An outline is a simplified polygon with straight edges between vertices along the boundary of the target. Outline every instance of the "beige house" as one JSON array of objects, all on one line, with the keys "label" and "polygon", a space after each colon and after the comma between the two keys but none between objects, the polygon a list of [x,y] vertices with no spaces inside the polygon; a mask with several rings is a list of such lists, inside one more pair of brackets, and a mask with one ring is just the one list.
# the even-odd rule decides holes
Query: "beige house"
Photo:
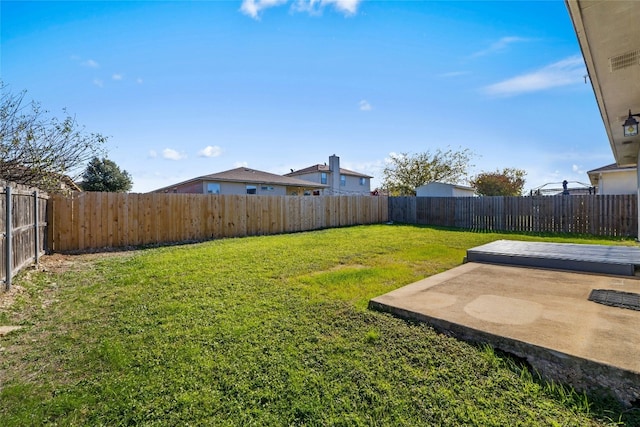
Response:
[{"label": "beige house", "polygon": [[292,170],[290,173],[283,175],[286,177],[292,177],[322,185],[326,188],[315,190],[314,194],[333,195],[370,195],[370,181],[372,177],[368,175],[346,169],[340,167],[340,159],[335,154],[329,157],[329,164],[318,164],[302,169],[296,171]]},{"label": "beige house", "polygon": [[205,194],[240,195],[244,194],[273,195],[281,196],[288,195],[296,196],[309,195],[323,190],[327,185],[317,184],[311,182],[270,173],[243,167],[199,177],[152,191],[154,193],[182,193]]},{"label": "beige house", "polygon": [[416,188],[416,197],[472,197],[476,195],[474,188],[466,186],[436,182],[431,182]]},{"label": "beige house", "polygon": [[597,188],[597,194],[604,195],[613,195],[636,194],[638,189],[637,182],[637,167],[630,166],[624,167],[619,167],[615,163],[602,167],[587,172],[591,185]]}]

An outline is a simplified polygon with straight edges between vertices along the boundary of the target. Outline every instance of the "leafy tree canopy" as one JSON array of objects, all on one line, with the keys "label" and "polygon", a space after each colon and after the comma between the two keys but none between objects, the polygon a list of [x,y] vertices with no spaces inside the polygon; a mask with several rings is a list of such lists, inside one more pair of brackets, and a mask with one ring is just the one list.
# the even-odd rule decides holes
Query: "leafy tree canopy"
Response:
[{"label": "leafy tree canopy", "polygon": [[121,170],[115,162],[105,158],[100,159],[95,156],[89,163],[82,176],[83,177],[82,188],[86,191],[109,192],[128,192],[132,187],[132,178],[126,170]]},{"label": "leafy tree canopy", "polygon": [[74,178],[81,172],[86,162],[94,156],[103,152],[103,146],[106,141],[105,137],[96,133],[88,133],[64,110],[64,118],[60,119],[49,115],[48,111],[42,109],[39,103],[25,101],[25,91],[18,94],[11,93],[8,87],[0,80],[0,179],[21,184],[37,187],[45,191],[56,192],[61,190],[60,183],[64,175]]},{"label": "leafy tree canopy", "polygon": [[432,153],[428,151],[415,154],[404,153],[391,155],[383,171],[383,186],[392,196],[408,196],[416,194],[416,188],[431,182],[440,182],[454,184],[462,183],[468,177],[468,170],[471,166],[470,161],[473,155],[469,149],[460,149],[456,150],[448,149],[444,151],[439,149]]},{"label": "leafy tree canopy", "polygon": [[501,171],[497,170],[494,172],[482,172],[471,180],[471,186],[475,188],[476,192],[480,195],[485,196],[521,196],[525,182],[524,178],[526,174],[524,170],[513,168],[505,168]]}]

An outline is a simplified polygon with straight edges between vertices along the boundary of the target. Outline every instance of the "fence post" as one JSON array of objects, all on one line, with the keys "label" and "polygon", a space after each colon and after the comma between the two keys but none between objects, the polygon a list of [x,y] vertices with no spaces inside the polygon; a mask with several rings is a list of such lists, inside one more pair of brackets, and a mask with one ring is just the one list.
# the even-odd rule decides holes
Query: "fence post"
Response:
[{"label": "fence post", "polygon": [[6,276],[5,281],[5,291],[9,291],[11,287],[12,271],[12,208],[11,187],[7,186],[5,190],[6,200],[6,213],[5,224],[6,228],[5,233],[5,266],[6,264],[5,272]]},{"label": "fence post", "polygon": [[38,209],[38,194],[37,190],[33,192],[34,201],[33,205],[34,213],[34,227],[35,249],[34,260],[35,264],[38,264],[39,258],[39,225],[38,218],[39,214]]}]

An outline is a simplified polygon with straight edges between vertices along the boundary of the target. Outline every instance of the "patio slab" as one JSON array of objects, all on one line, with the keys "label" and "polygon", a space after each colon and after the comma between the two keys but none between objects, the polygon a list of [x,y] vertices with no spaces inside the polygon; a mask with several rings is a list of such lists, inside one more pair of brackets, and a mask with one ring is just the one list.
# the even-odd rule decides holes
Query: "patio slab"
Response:
[{"label": "patio slab", "polygon": [[369,303],[370,308],[391,313],[404,318],[425,322],[442,332],[469,341],[488,344],[524,359],[546,378],[570,384],[579,390],[606,388],[627,405],[640,404],[640,356],[638,351],[640,340],[640,311],[599,304],[588,299],[592,289],[609,289],[632,293],[640,293],[640,281],[634,277],[617,277],[511,266],[468,263],[448,271],[422,280],[373,299]]}]

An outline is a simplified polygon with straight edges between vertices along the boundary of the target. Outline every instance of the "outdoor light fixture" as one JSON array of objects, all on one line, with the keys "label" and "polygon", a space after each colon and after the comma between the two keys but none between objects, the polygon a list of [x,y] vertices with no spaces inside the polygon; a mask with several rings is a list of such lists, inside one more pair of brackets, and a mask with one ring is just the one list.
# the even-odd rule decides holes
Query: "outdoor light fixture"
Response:
[{"label": "outdoor light fixture", "polygon": [[624,137],[630,137],[638,135],[638,128],[639,122],[633,117],[640,117],[640,114],[632,114],[630,109],[629,114],[626,120],[623,125],[624,133]]}]

